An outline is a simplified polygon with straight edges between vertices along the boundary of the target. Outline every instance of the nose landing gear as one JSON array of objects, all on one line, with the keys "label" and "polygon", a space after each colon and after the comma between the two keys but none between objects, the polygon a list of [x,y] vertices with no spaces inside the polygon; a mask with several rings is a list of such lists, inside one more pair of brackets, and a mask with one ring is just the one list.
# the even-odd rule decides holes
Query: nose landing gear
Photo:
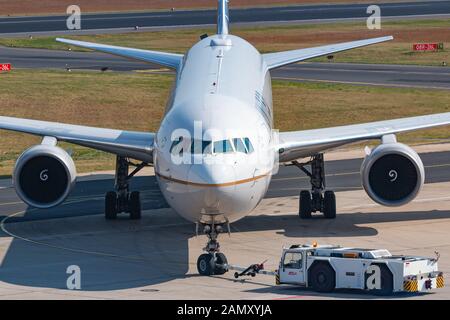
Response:
[{"label": "nose landing gear", "polygon": [[223,253],[219,252],[220,248],[219,242],[217,240],[218,235],[223,232],[223,225],[205,225],[203,231],[208,236],[208,241],[204,249],[205,253],[200,255],[197,261],[197,268],[200,275],[208,276],[215,275],[222,275],[228,271],[227,267],[228,263],[226,256]]}]

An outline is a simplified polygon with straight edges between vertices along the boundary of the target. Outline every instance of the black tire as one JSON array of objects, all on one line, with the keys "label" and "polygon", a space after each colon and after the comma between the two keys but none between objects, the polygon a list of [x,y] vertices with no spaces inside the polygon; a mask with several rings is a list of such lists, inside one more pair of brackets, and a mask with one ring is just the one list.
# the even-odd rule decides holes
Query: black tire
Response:
[{"label": "black tire", "polygon": [[222,253],[216,253],[216,258],[214,270],[214,274],[217,275],[222,275],[226,273],[227,271],[227,269],[223,266],[225,265],[229,264],[228,263],[226,256]]},{"label": "black tire", "polygon": [[311,196],[311,192],[306,190],[302,190],[300,193],[299,204],[299,215],[301,219],[307,219],[311,218],[312,209]]},{"label": "black tire", "polygon": [[332,191],[326,191],[324,195],[324,204],[323,209],[324,217],[328,219],[335,219],[336,217],[336,200],[335,193]]},{"label": "black tire", "polygon": [[391,272],[386,265],[378,265],[380,268],[381,285],[381,289],[377,290],[378,289],[370,290],[370,294],[371,293],[378,296],[389,296],[393,294],[393,277]]},{"label": "black tire", "polygon": [[130,215],[130,219],[135,220],[141,219],[141,208],[140,193],[136,191],[133,192],[132,191],[129,197],[129,205]]},{"label": "black tire", "polygon": [[210,254],[203,254],[201,255],[200,255],[197,261],[197,269],[199,274],[205,276],[209,276],[213,275],[214,271],[213,264],[214,266],[213,256]]},{"label": "black tire", "polygon": [[335,288],[335,272],[331,266],[327,263],[316,263],[311,269],[309,273],[309,282],[314,291],[321,292],[332,292]]},{"label": "black tire", "polygon": [[117,218],[117,193],[113,191],[107,192],[107,193],[105,197],[105,219],[109,220],[113,220]]}]

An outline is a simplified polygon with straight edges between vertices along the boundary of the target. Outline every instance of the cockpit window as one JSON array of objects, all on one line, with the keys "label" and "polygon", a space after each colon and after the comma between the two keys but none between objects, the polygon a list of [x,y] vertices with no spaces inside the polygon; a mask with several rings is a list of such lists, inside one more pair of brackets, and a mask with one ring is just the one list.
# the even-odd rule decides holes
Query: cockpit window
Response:
[{"label": "cockpit window", "polygon": [[193,140],[191,144],[191,153],[194,154],[210,154],[212,153],[211,148],[212,143],[211,141],[203,140],[204,141],[197,140]]},{"label": "cockpit window", "polygon": [[174,156],[175,155],[177,154],[182,155],[183,151],[182,145],[183,137],[178,137],[180,138],[175,139],[172,144],[170,148],[170,154],[171,152]]},{"label": "cockpit window", "polygon": [[230,140],[222,140],[220,141],[215,141],[213,147],[213,152],[217,154],[218,153],[225,153],[234,152],[234,149],[232,144]]},{"label": "cockpit window", "polygon": [[236,152],[248,153],[247,150],[247,149],[242,139],[240,138],[234,138],[233,141],[235,148]]},{"label": "cockpit window", "polygon": [[255,150],[254,149],[249,138],[244,138],[243,141],[244,139],[244,143],[247,149],[248,154],[249,153],[251,153]]},{"label": "cockpit window", "polygon": [[213,154],[230,153],[235,152],[248,154],[253,152],[254,150],[249,138],[237,138],[215,141],[214,142],[206,140],[191,140],[187,138],[180,137],[174,140],[170,148],[170,152],[174,155],[178,155],[182,156],[184,151],[190,151],[191,154]]}]

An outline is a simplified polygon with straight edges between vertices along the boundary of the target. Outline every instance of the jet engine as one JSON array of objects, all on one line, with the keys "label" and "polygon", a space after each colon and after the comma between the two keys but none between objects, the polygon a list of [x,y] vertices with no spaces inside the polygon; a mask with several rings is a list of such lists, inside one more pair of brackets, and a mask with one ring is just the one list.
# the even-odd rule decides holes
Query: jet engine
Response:
[{"label": "jet engine", "polygon": [[31,206],[38,208],[48,208],[56,206],[64,201],[73,188],[76,178],[76,169],[73,160],[69,154],[61,148],[54,145],[41,144],[32,147],[26,150],[18,159],[15,165],[13,176],[13,181],[15,189],[19,197],[26,203]]},{"label": "jet engine", "polygon": [[362,183],[365,190],[372,200],[384,206],[400,206],[408,203],[414,199],[421,189],[424,183],[425,175],[424,166],[420,157],[413,149],[403,144],[395,142],[396,143],[388,143],[379,145],[367,155],[362,164],[361,171]]}]

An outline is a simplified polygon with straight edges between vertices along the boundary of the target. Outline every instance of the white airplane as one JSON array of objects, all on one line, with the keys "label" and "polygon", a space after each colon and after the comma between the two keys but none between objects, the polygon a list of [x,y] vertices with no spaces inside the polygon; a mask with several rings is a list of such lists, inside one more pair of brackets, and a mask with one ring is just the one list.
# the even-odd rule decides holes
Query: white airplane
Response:
[{"label": "white airplane", "polygon": [[[18,196],[28,205],[39,208],[49,208],[61,204],[69,194],[76,180],[76,168],[71,156],[57,145],[59,140],[104,151],[117,155],[115,191],[107,192],[105,202],[105,218],[114,220],[118,213],[129,213],[132,219],[139,219],[141,215],[139,192],[129,190],[129,182],[135,173],[147,165],[154,166],[156,176],[163,195],[172,208],[184,218],[200,226],[209,238],[204,252],[197,261],[198,272],[203,275],[221,274],[225,272],[226,256],[219,251],[218,235],[232,223],[248,215],[263,198],[279,163],[296,165],[311,178],[311,190],[301,190],[299,216],[305,219],[311,217],[312,212],[322,212],[326,218],[336,218],[336,205],[334,192],[325,189],[324,159],[323,152],[342,145],[367,140],[380,140],[381,144],[372,150],[368,149],[361,169],[362,183],[369,196],[377,203],[388,206],[400,206],[413,200],[424,183],[424,167],[418,154],[406,145],[397,142],[395,134],[405,132],[450,124],[450,113],[446,113],[353,125],[302,131],[276,133],[273,129],[271,70],[308,59],[391,40],[390,36],[276,53],[260,54],[250,43],[229,33],[228,0],[218,0],[217,35],[204,37],[184,55],[128,48],[62,39],[56,39],[61,42],[155,64],[176,70],[176,81],[158,133],[125,131],[6,117],[0,117],[0,129],[9,130],[43,136],[42,143],[26,150],[18,159],[14,169],[13,180]],[[130,172],[131,158],[141,162],[134,171]],[[305,158],[310,160],[298,162]]]}]

